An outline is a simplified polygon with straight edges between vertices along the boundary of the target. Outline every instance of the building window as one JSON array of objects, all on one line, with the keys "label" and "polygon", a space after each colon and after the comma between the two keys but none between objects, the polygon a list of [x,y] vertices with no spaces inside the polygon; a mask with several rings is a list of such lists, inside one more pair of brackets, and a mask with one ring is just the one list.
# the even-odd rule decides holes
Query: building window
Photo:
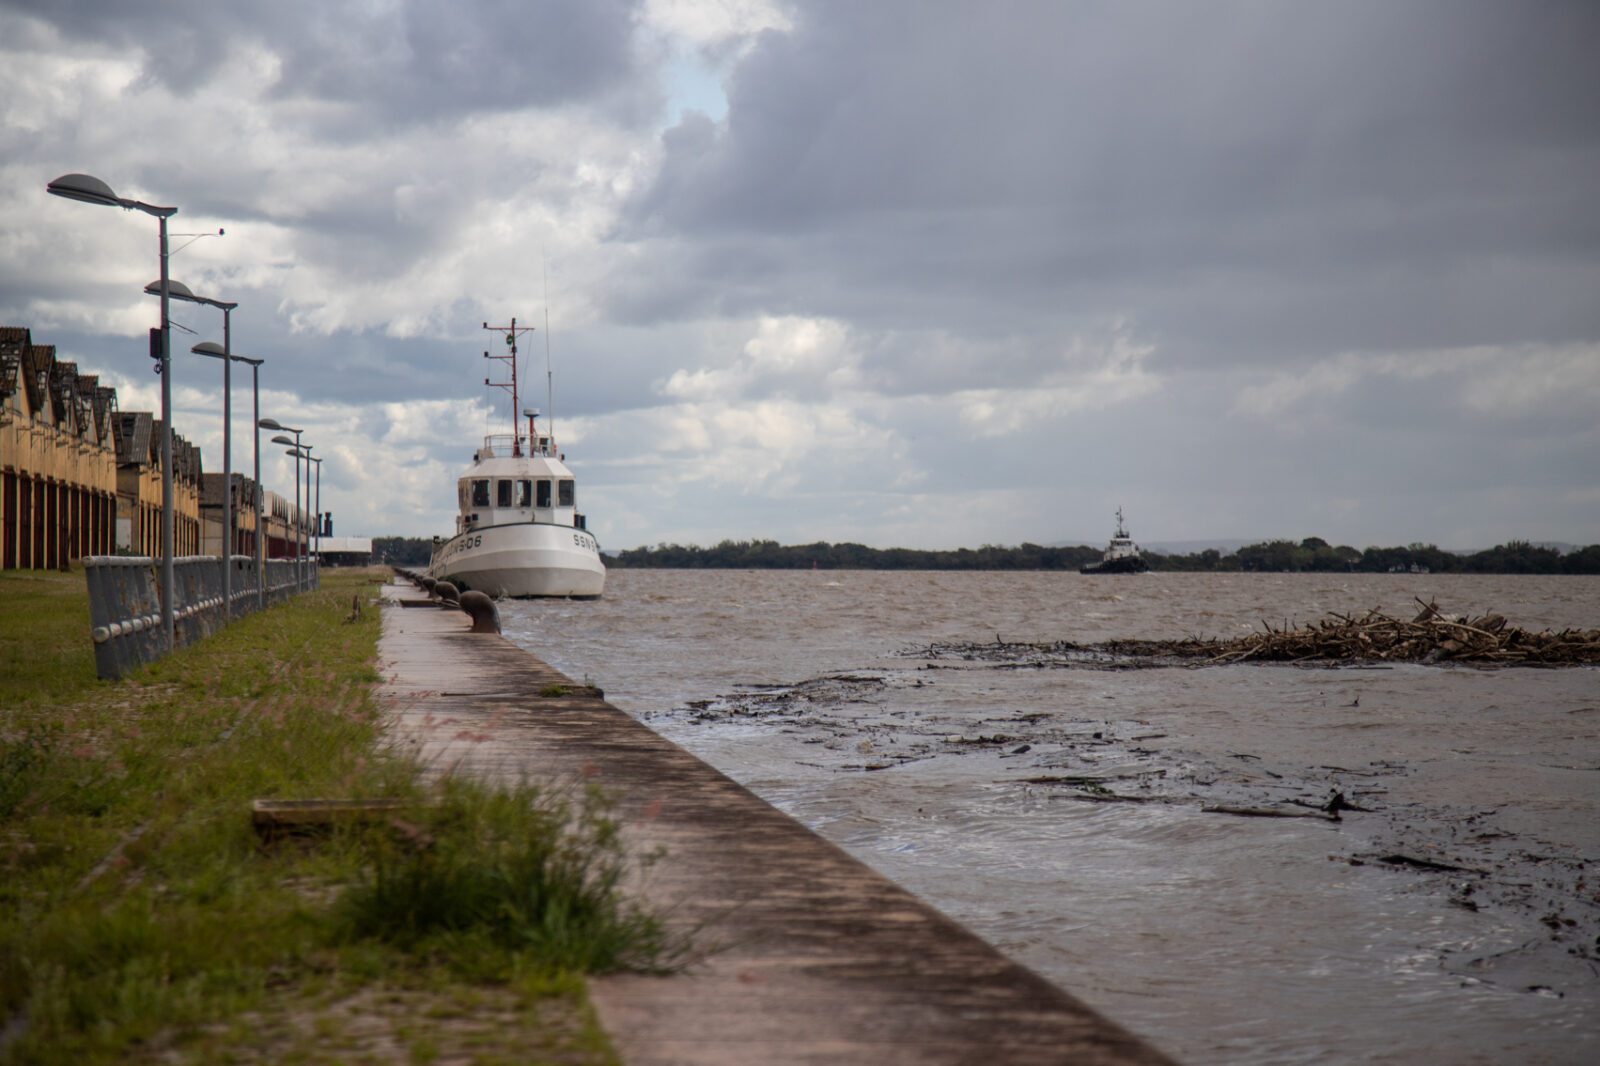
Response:
[{"label": "building window", "polygon": [[537,488],[536,497],[536,507],[543,508],[547,508],[551,506],[551,481],[548,479],[539,479],[536,484]]},{"label": "building window", "polygon": [[508,508],[512,507],[513,489],[513,480],[503,479],[497,482],[497,506],[501,508]]},{"label": "building window", "polygon": [[472,480],[472,507],[490,507],[490,483],[488,479]]},{"label": "building window", "polygon": [[569,507],[574,506],[575,497],[574,486],[574,481],[570,479],[561,479],[558,484],[558,507]]}]

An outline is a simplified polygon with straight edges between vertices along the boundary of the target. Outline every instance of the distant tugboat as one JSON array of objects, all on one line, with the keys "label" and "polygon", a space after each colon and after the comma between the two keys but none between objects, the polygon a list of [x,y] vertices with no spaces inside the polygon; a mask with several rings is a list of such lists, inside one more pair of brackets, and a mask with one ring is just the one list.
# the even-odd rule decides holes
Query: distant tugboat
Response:
[{"label": "distant tugboat", "polygon": [[1081,574],[1118,574],[1146,572],[1150,566],[1125,529],[1122,508],[1116,510],[1117,526],[1115,534],[1109,543],[1100,562],[1088,564],[1080,568]]}]

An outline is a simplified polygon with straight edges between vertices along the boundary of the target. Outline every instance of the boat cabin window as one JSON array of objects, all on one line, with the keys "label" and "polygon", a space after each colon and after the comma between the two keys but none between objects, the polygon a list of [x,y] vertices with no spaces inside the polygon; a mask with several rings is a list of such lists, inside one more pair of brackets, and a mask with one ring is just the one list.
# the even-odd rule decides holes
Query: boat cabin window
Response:
[{"label": "boat cabin window", "polygon": [[515,506],[519,508],[526,508],[530,506],[532,501],[532,481],[527,479],[516,480]]},{"label": "boat cabin window", "polygon": [[551,506],[551,481],[548,479],[539,479],[536,484],[537,488],[536,497],[536,507],[543,508],[547,508]]},{"label": "boat cabin window", "polygon": [[501,508],[508,508],[512,507],[513,487],[513,481],[509,479],[502,479],[497,482],[497,506]]},{"label": "boat cabin window", "polygon": [[473,507],[490,507],[490,483],[488,479],[476,479],[471,482],[471,501]]},{"label": "boat cabin window", "polygon": [[574,481],[570,479],[561,479],[558,484],[558,506],[565,507],[574,506]]}]

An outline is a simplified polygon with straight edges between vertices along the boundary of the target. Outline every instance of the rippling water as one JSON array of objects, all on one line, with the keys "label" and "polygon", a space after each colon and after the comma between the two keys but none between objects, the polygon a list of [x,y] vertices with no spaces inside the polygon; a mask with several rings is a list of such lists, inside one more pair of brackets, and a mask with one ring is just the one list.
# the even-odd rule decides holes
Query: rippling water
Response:
[{"label": "rippling water", "polygon": [[[1592,669],[1310,669],[1258,666],[1122,671],[999,668],[989,663],[928,661],[920,654],[933,640],[1028,641],[1237,635],[1260,625],[1378,607],[1399,615],[1432,598],[1447,612],[1497,612],[1525,628],[1600,626],[1600,578],[1425,575],[1152,575],[1090,578],[1074,574],[613,571],[601,602],[525,601],[502,604],[507,635],[573,676],[593,680],[616,703],[1169,1052],[1191,1062],[1600,1062],[1600,972],[1595,964],[1600,842],[1600,673]],[[1292,801],[1337,786],[1373,810],[1338,823],[1220,816],[1177,798],[1231,788]],[[1158,803],[1095,803],[1025,779],[1062,772],[1103,771],[1119,793],[1138,780],[1181,791]],[[1374,861],[1392,850],[1468,868],[1463,872],[1421,870]]]}]

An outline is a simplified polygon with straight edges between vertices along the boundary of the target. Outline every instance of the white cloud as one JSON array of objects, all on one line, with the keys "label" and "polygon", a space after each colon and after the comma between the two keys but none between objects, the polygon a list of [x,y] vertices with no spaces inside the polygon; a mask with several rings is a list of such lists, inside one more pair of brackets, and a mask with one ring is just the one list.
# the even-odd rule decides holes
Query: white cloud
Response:
[{"label": "white cloud", "polygon": [[1058,367],[1047,372],[1037,384],[1003,389],[965,390],[954,395],[959,405],[961,421],[981,437],[1008,436],[1036,423],[1078,411],[1116,406],[1148,396],[1161,388],[1161,378],[1144,368],[1144,362],[1155,350],[1153,345],[1136,344],[1126,330],[1118,330],[1107,343],[1098,346],[1081,337],[1075,338],[1063,353]]},{"label": "white cloud", "polygon": [[676,369],[657,389],[664,396],[681,400],[735,399],[742,396],[799,391],[834,395],[857,384],[860,354],[851,347],[845,324],[832,320],[788,316],[760,318],[737,358],[727,366]]},{"label": "white cloud", "polygon": [[1425,381],[1454,397],[1460,407],[1488,417],[1552,416],[1600,406],[1600,344],[1550,345],[1527,344],[1499,347],[1484,346],[1399,353],[1344,353],[1304,368],[1273,373],[1263,382],[1242,388],[1234,405],[1235,413],[1265,419],[1299,419],[1307,408],[1327,404],[1362,383]]},{"label": "white cloud", "polygon": [[792,20],[782,5],[765,0],[647,0],[641,18],[642,24],[661,35],[679,39],[695,47],[707,48],[720,46],[731,40],[747,38],[766,30],[786,31],[792,28]]}]

